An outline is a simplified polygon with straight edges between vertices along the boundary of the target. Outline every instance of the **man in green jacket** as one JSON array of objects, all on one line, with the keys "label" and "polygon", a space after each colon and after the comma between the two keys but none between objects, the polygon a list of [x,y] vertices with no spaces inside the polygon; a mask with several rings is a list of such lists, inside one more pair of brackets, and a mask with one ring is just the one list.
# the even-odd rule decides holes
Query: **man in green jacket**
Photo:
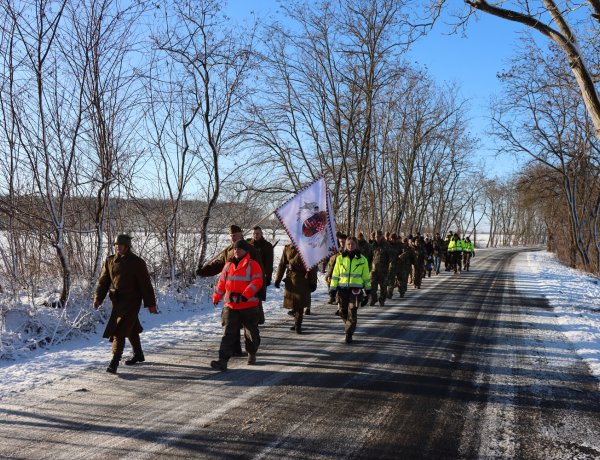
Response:
[{"label": "man in green jacket", "polygon": [[94,299],[94,308],[99,309],[108,292],[112,305],[112,311],[103,336],[111,341],[113,356],[106,371],[115,375],[124,350],[126,337],[133,348],[133,356],[125,361],[126,366],[146,361],[141,346],[140,334],[143,330],[138,317],[142,301],[150,313],[155,314],[157,310],[155,295],[145,261],[131,251],[131,236],[124,234],[119,234],[115,241],[116,253],[107,257],[103,265],[96,287]]}]

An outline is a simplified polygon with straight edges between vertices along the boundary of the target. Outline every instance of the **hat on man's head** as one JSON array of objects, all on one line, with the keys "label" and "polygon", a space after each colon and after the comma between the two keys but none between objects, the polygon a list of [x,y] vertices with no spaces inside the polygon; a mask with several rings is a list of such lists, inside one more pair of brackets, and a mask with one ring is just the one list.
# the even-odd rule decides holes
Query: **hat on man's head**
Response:
[{"label": "hat on man's head", "polygon": [[243,250],[247,252],[250,250],[250,246],[248,242],[242,238],[234,243],[234,249],[237,248],[243,249]]},{"label": "hat on man's head", "polygon": [[235,225],[231,225],[230,227],[229,234],[231,235],[237,233],[242,233],[242,229],[239,226]]},{"label": "hat on man's head", "polygon": [[123,245],[129,247],[131,246],[131,236],[130,236],[126,234],[120,234],[116,236],[114,243],[114,245]]}]

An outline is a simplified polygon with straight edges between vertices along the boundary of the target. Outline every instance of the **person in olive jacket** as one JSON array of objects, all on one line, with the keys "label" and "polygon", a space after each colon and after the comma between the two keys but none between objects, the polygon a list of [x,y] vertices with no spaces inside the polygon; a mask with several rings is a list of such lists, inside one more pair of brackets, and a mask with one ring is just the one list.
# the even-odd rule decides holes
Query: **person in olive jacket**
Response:
[{"label": "person in olive jacket", "polygon": [[317,267],[307,271],[297,248],[292,244],[287,244],[284,248],[278,267],[275,278],[274,286],[279,289],[283,279],[285,289],[283,307],[292,310],[295,322],[290,329],[295,330],[297,334],[301,334],[302,330],[302,324],[305,308],[310,308],[311,304],[311,293],[315,291],[317,287]]},{"label": "person in olive jacket", "polygon": [[103,336],[111,341],[113,356],[106,371],[115,374],[123,353],[126,337],[130,342],[133,352],[133,356],[125,361],[126,366],[146,361],[141,346],[140,334],[143,330],[138,317],[142,301],[150,313],[157,313],[156,299],[154,291],[145,261],[131,251],[131,236],[123,234],[117,236],[114,244],[116,248],[116,254],[108,256],[103,265],[95,291],[94,308],[98,309],[108,293],[112,304],[112,311]]}]

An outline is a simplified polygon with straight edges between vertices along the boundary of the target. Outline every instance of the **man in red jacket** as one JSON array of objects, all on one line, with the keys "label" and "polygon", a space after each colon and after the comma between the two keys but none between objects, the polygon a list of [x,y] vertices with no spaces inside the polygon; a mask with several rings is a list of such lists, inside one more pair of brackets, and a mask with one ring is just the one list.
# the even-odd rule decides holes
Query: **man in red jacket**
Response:
[{"label": "man in red jacket", "polygon": [[213,302],[216,306],[223,298],[225,305],[223,316],[224,332],[219,351],[219,359],[210,362],[212,369],[223,371],[227,370],[227,362],[233,354],[236,337],[239,333],[240,326],[244,327],[245,348],[248,353],[248,365],[256,364],[256,355],[260,342],[260,338],[258,326],[260,317],[258,294],[264,283],[263,272],[259,263],[251,259],[249,254],[250,244],[242,239],[234,242],[234,255],[225,265],[220,275],[213,297]]}]

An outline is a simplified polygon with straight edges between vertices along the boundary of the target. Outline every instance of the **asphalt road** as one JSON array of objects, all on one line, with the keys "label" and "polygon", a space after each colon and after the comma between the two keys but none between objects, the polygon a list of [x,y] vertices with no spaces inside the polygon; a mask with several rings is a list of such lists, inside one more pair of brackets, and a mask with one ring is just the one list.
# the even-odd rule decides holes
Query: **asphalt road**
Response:
[{"label": "asphalt road", "polygon": [[217,354],[218,342],[183,342],[148,357],[148,362],[134,368],[120,367],[117,377],[92,368],[76,376],[0,401],[0,458],[89,458],[244,458],[343,459],[478,458],[569,459],[600,458],[600,386],[551,319],[553,313],[544,300],[515,291],[512,262],[515,250],[479,251],[470,272],[459,275],[445,273],[424,280],[422,290],[410,288],[405,299],[394,298],[384,306],[359,308],[359,325],[352,344],[345,344],[341,319],[333,315],[334,307],[316,302],[300,336],[289,330],[290,323],[267,322],[261,333],[263,339],[256,366],[247,366],[244,359],[232,359],[227,373],[214,372],[207,365]]}]

